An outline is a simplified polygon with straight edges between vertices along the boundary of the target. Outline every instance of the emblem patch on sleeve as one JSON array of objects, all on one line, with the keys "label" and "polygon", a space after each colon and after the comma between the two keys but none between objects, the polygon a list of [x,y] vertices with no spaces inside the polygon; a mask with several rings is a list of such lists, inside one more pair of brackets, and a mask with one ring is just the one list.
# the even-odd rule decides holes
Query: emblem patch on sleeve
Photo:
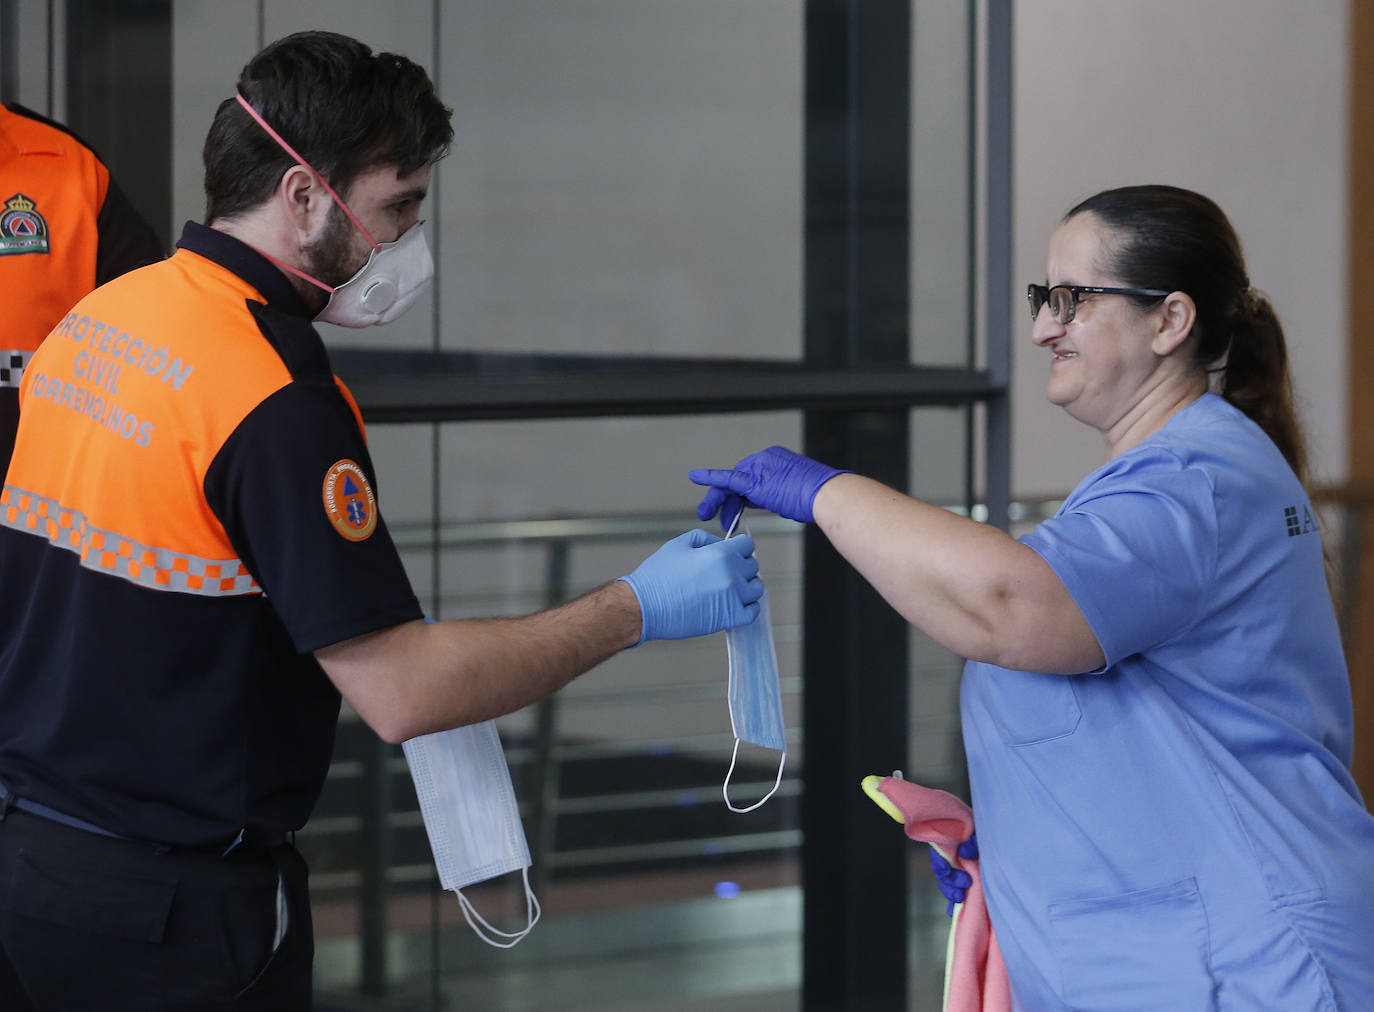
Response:
[{"label": "emblem patch on sleeve", "polygon": [[3,209],[0,213],[0,255],[27,254],[34,253],[45,254],[49,253],[48,225],[32,200],[20,192],[5,200]]},{"label": "emblem patch on sleeve", "polygon": [[329,468],[324,479],[322,493],[324,508],[329,521],[340,535],[351,541],[361,541],[367,539],[375,529],[377,521],[377,507],[374,493],[362,468],[353,460],[345,458],[338,461]]}]

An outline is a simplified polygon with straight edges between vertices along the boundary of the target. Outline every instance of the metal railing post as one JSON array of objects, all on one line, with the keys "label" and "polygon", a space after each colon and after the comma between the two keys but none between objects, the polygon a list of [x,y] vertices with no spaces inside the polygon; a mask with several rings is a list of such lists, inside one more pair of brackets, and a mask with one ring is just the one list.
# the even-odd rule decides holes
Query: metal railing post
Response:
[{"label": "metal railing post", "polygon": [[386,949],[388,926],[387,895],[392,856],[389,816],[392,806],[390,763],[395,747],[377,738],[364,752],[362,787],[361,873],[359,891],[361,960],[360,965],[360,989],[365,995],[383,996],[388,988]]},{"label": "metal railing post", "polygon": [[[556,751],[558,697],[555,693],[536,704],[536,728],[531,753],[529,778],[532,809],[530,819],[532,830],[531,861],[531,883],[537,895],[543,892],[548,884],[551,871],[550,863],[547,859],[554,851],[560,772]],[[549,541],[547,546],[545,606],[549,607],[562,603],[568,596],[570,542],[566,537]]]}]

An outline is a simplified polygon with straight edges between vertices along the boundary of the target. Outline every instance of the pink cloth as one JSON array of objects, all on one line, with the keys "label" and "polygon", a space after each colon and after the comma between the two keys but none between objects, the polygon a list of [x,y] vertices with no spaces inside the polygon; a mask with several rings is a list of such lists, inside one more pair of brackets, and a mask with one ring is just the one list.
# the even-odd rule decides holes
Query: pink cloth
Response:
[{"label": "pink cloth", "polygon": [[924,787],[897,777],[885,777],[875,788],[903,814],[905,834],[911,839],[933,845],[951,865],[967,873],[972,881],[962,902],[956,906],[951,926],[946,968],[944,1009],[948,1012],[1010,1012],[1012,1005],[1008,976],[987,911],[977,859],[961,858],[957,849],[974,832],[973,813],[964,802],[947,792]]}]

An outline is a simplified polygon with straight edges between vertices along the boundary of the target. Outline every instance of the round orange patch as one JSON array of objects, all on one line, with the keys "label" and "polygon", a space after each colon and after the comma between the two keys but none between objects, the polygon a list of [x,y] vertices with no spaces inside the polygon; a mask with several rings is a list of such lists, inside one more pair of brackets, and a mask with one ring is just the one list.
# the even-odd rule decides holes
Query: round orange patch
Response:
[{"label": "round orange patch", "polygon": [[329,468],[324,479],[322,493],[325,512],[336,531],[345,538],[352,541],[366,540],[375,530],[377,519],[377,507],[374,493],[362,468],[353,460],[345,458],[338,461]]}]

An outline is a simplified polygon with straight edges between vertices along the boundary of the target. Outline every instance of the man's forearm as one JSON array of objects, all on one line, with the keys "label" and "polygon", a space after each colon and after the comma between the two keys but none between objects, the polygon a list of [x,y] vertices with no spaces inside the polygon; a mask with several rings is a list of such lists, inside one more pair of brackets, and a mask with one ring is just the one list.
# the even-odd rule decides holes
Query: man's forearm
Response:
[{"label": "man's forearm", "polygon": [[384,740],[398,742],[422,734],[489,719],[522,708],[558,690],[574,678],[640,640],[641,616],[634,592],[622,581],[616,581],[560,606],[520,618],[476,619],[430,623],[415,621],[347,640],[316,651],[316,658],[349,703]]}]

